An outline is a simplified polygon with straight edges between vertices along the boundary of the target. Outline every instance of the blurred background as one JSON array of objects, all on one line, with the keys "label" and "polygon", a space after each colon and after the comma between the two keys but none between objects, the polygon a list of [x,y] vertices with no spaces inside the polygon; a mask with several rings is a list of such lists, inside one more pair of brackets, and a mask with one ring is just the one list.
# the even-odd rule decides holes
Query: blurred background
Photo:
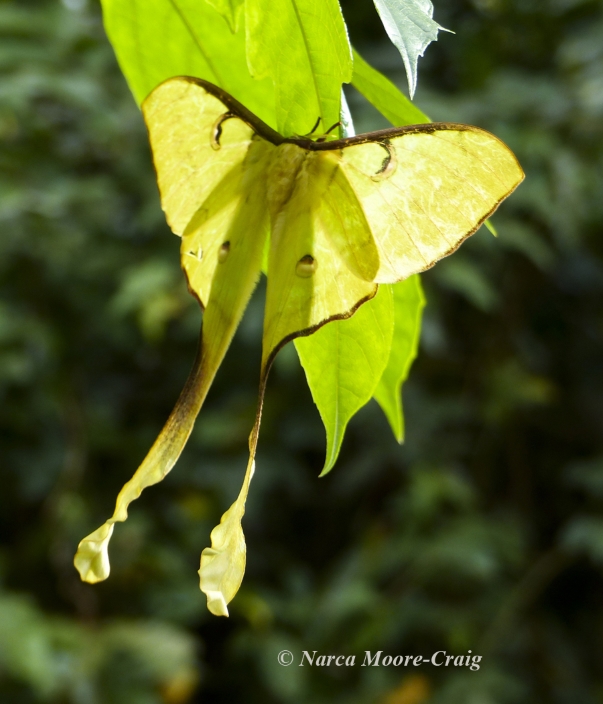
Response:
[{"label": "blurred background", "polygon": [[[516,152],[528,178],[494,217],[498,239],[483,230],[423,277],[427,300],[420,354],[404,390],[407,443],[398,446],[374,402],[352,422],[337,467],[318,481],[325,450],[324,432],[292,347],[277,358],[268,389],[257,467],[244,523],[248,546],[248,571],[228,621],[208,614],[195,571],[211,530],[237,493],[247,460],[247,436],[253,422],[259,370],[262,289],[254,298],[183,456],[167,481],[146,491],[112,538],[112,578],[94,587],[80,583],[71,561],[77,542],[111,513],[117,492],[145,454],[178,396],[194,357],[201,316],[179,270],[178,245],[160,211],[143,122],[107,44],[96,0],[1,0],[0,5],[0,530],[0,703],[7,704],[359,703],[412,704],[603,703],[603,4],[593,0],[435,0],[437,21],[457,34],[442,33],[420,64],[416,103],[435,120],[472,122],[496,133]],[[480,654],[481,668],[283,668],[275,657],[281,649],[362,655],[365,650],[395,654]],[[352,39],[362,53],[406,91],[402,65],[369,0],[348,0],[342,4]],[[386,126],[382,119],[350,89],[357,132]]]}]

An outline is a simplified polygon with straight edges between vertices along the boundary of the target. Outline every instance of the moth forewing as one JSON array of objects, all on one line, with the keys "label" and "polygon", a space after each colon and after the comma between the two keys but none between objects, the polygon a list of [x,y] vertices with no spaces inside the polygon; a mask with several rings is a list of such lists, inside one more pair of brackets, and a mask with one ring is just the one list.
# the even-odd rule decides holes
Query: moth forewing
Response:
[{"label": "moth forewing", "polygon": [[[488,132],[467,126],[444,126],[440,129],[430,129],[406,131],[388,138],[386,148],[383,140],[352,144],[343,150],[342,167],[363,208],[380,254],[380,269],[374,280],[380,283],[393,283],[430,267],[441,258],[452,252],[488,218],[501,202],[522,181],[523,173],[512,153],[502,142]],[[382,170],[375,174],[375,169],[380,162]]]},{"label": "moth forewing", "polygon": [[226,149],[214,150],[211,145],[212,130],[216,121],[226,110],[225,105],[205,88],[185,78],[175,78],[167,81],[156,88],[143,103],[142,109],[149,136],[162,206],[171,229],[176,234],[181,235],[195,212],[209,195],[215,186],[232,167],[244,160],[253,133],[252,129],[241,119],[231,120],[224,124],[222,143],[227,145]]}]

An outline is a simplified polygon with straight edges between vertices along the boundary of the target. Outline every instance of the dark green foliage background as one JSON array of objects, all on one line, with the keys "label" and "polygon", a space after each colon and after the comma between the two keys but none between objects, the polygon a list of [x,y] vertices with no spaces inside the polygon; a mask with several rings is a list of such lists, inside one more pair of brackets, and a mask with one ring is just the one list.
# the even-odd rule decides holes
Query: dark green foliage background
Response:
[{"label": "dark green foliage background", "polygon": [[[456,0],[436,3],[436,19],[457,34],[442,34],[421,62],[417,102],[433,119],[470,122],[493,130],[516,151],[527,180],[495,217],[498,240],[483,230],[423,278],[428,301],[419,358],[404,391],[408,441],[399,449],[375,403],[353,420],[338,465],[328,477],[317,480],[324,454],[323,430],[292,348],[283,351],[270,380],[256,472],[245,521],[249,558],[247,574],[228,621],[209,616],[197,584],[198,559],[212,528],[238,491],[245,465],[258,381],[262,299],[256,295],[182,458],[166,482],[147,491],[112,539],[112,578],[95,588],[80,583],[70,562],[78,540],[110,515],[116,493],[143,456],[175,401],[194,357],[201,315],[186,292],[178,262],[178,244],[162,219],[141,117],[115,64],[94,2],[0,2],[0,462],[0,702],[7,704],[42,702],[85,704],[380,702],[387,704],[603,703],[603,11],[600,1]],[[284,648],[329,654],[375,652],[431,655],[435,650],[483,655],[482,668],[282,668],[275,655]],[[348,0],[343,4],[352,39],[371,61],[403,86],[400,58],[386,38],[370,1]],[[380,118],[350,90],[358,131],[384,126]]]}]

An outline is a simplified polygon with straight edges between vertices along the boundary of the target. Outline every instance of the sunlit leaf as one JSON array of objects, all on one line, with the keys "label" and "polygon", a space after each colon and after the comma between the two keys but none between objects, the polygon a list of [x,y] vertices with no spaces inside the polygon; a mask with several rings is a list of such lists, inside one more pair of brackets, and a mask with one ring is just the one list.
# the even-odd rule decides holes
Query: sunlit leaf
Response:
[{"label": "sunlit leaf", "polygon": [[437,39],[438,31],[443,28],[432,19],[434,10],[431,0],[374,0],[377,9],[389,38],[400,52],[405,65],[411,98],[413,97],[416,87],[418,58],[422,55],[429,44]]},{"label": "sunlit leaf", "polygon": [[375,390],[374,395],[384,412],[398,441],[402,442],[404,438],[404,419],[402,410],[401,387],[407,377],[412,363],[417,354],[421,325],[422,312],[425,302],[420,282],[419,276],[415,275],[399,283],[392,285],[394,320],[393,337],[390,355],[384,372]]},{"label": "sunlit leaf", "polygon": [[353,53],[354,59],[354,67],[352,85],[378,110],[395,126],[424,123],[430,122],[429,118],[412,103],[391,81],[365,61],[359,53],[354,49]]},{"label": "sunlit leaf", "polygon": [[343,88],[341,94],[341,108],[340,112],[341,130],[342,137],[350,137],[355,135],[355,130],[351,113]]},{"label": "sunlit leaf", "polygon": [[261,78],[269,77],[274,81],[275,91],[277,129],[286,136],[309,133],[318,118],[322,121],[319,131],[325,131],[340,120],[340,104],[341,84],[352,79],[352,54],[338,0],[282,0],[278,3],[270,3],[265,0],[245,0],[249,65],[254,76]]},{"label": "sunlit leaf", "polygon": [[[102,0],[104,24],[122,70],[136,99],[139,103],[164,80],[173,76],[188,75],[210,80],[240,99],[267,122],[274,125],[274,88],[270,80],[256,80],[250,76],[246,56],[244,17],[240,17],[238,32],[234,35],[227,22],[207,0]],[[236,7],[234,0],[214,0],[221,7]]]},{"label": "sunlit leaf", "polygon": [[336,462],[347,425],[356,412],[370,400],[387,364],[390,353],[394,328],[394,317],[392,293],[389,286],[383,286],[372,300],[362,306],[351,319],[333,322],[322,328],[310,337],[298,338],[295,343],[314,401],[318,408],[326,431],[327,439],[326,459],[321,476],[329,472]]},{"label": "sunlit leaf", "polygon": [[233,32],[237,29],[239,13],[243,6],[245,0],[206,0],[211,6],[225,18]]}]

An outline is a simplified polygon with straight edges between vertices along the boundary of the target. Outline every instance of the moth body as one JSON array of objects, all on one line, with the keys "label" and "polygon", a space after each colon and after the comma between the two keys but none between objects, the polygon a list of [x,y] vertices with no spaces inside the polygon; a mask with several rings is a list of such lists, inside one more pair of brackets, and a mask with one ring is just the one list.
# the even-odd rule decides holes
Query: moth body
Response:
[{"label": "moth body", "polygon": [[291,197],[295,189],[297,180],[307,160],[313,156],[307,151],[294,144],[283,144],[272,149],[271,160],[268,168],[267,191],[267,197],[270,211],[274,219]]}]

